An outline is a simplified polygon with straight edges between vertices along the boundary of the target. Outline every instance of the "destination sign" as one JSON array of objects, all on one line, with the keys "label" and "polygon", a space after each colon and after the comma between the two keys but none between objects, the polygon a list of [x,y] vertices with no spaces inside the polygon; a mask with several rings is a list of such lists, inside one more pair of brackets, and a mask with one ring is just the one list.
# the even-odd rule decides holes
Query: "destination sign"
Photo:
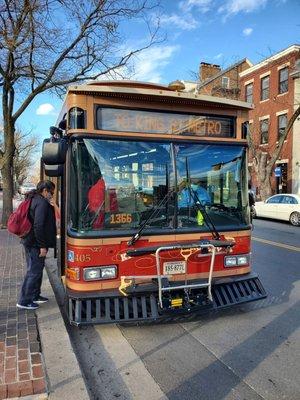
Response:
[{"label": "destination sign", "polygon": [[222,117],[203,114],[199,115],[172,113],[168,113],[127,109],[122,109],[102,107],[99,106],[96,110],[96,129],[121,132],[133,132],[167,134],[193,136],[228,137],[229,138],[235,137],[235,119],[231,117]]}]

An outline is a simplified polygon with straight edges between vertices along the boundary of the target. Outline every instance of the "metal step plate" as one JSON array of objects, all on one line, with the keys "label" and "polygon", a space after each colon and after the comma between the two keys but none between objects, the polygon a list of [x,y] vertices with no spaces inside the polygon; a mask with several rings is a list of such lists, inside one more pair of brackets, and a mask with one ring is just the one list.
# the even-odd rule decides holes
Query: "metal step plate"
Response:
[{"label": "metal step plate", "polygon": [[[158,305],[158,294],[153,292],[138,295],[125,297],[89,298],[82,299],[78,298],[68,297],[68,312],[70,323],[75,325],[96,324],[148,321],[162,320],[166,318],[170,319],[177,314],[182,314],[182,309],[172,310],[166,317],[166,312],[160,312]],[[212,284],[212,290],[213,302],[211,307],[192,307],[188,310],[185,310],[186,314],[228,307],[235,305],[258,300],[265,298],[267,295],[258,277],[256,276],[234,281]],[[205,294],[208,290],[204,289],[197,289],[201,294]]]}]

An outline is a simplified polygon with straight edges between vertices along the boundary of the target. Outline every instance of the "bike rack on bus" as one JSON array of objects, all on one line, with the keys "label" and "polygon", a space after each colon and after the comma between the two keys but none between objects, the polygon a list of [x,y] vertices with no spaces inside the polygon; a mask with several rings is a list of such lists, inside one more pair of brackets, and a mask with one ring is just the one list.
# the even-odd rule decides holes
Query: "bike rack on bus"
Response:
[{"label": "bike rack on bus", "polygon": [[[212,296],[211,287],[213,270],[216,251],[216,247],[211,243],[207,243],[202,243],[182,245],[162,246],[157,249],[155,253],[157,273],[158,285],[159,304],[161,308],[163,308],[162,301],[162,293],[165,291],[184,289],[206,288],[207,286],[208,292],[208,297],[210,301],[213,301]],[[189,284],[174,286],[162,287],[162,275],[160,271],[160,260],[159,256],[162,251],[171,250],[176,250],[178,249],[182,250],[187,249],[199,249],[197,250],[205,249],[209,249],[212,251],[207,253],[207,256],[211,256],[211,260],[210,265],[209,274],[207,283]],[[190,252],[188,256],[182,254],[185,259],[186,264],[190,255],[194,253]]]}]

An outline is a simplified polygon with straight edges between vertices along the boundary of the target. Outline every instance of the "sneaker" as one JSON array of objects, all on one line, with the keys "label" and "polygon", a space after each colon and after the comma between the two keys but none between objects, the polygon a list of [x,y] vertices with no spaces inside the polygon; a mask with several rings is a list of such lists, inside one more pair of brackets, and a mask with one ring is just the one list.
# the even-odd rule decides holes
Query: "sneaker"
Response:
[{"label": "sneaker", "polygon": [[49,299],[43,296],[40,295],[32,301],[35,303],[40,304],[48,302]]},{"label": "sneaker", "polygon": [[23,309],[34,310],[40,307],[39,306],[39,305],[33,302],[31,303],[29,303],[25,305],[16,303],[17,308]]}]

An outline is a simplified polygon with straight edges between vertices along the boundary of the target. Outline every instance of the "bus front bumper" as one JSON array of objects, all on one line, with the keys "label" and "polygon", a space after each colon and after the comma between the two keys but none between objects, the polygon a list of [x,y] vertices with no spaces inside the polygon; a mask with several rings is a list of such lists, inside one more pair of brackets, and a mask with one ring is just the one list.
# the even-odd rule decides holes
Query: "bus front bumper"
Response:
[{"label": "bus front bumper", "polygon": [[[217,278],[212,281],[212,302],[207,295],[207,290],[203,288],[188,290],[165,291],[162,308],[159,304],[157,286],[155,282],[149,285],[137,287],[126,296],[121,296],[119,291],[105,292],[77,292],[67,288],[67,303],[69,320],[71,324],[76,325],[138,322],[147,321],[155,321],[174,320],[190,315],[194,315],[213,310],[229,307],[236,305],[263,299],[267,296],[266,292],[260,281],[259,277],[254,273],[250,273],[245,275],[225,278]],[[190,281],[190,283],[196,283],[199,281]]]}]

